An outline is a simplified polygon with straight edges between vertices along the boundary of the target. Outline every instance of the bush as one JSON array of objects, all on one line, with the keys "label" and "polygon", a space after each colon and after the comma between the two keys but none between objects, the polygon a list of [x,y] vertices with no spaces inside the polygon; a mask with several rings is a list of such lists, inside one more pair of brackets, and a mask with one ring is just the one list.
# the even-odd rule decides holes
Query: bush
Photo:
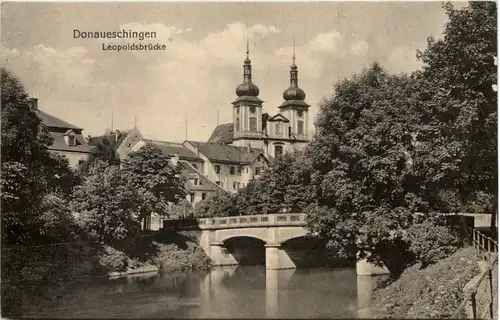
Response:
[{"label": "bush", "polygon": [[128,266],[128,258],[124,253],[113,248],[105,245],[104,250],[99,256],[99,262],[100,266],[106,270],[111,271],[126,271]]},{"label": "bush", "polygon": [[211,267],[211,261],[201,248],[193,243],[188,242],[188,248],[185,250],[180,249],[176,244],[165,244],[155,243],[158,249],[158,254],[150,260],[150,263],[159,267],[161,271],[167,272],[178,271],[182,271],[203,270]]},{"label": "bush", "polygon": [[422,222],[413,225],[409,228],[405,238],[410,244],[410,250],[415,256],[416,260],[420,262],[422,269],[434,263],[451,255],[456,252],[462,243],[460,237],[449,227],[444,224],[444,221],[440,221],[436,219],[427,219]]}]

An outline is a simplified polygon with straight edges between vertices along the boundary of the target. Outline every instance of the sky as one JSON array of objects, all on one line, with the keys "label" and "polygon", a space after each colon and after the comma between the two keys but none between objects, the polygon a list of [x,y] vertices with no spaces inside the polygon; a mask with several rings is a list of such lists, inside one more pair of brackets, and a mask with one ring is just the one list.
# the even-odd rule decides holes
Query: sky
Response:
[{"label": "sky", "polygon": [[[21,80],[29,94],[38,98],[40,109],[84,129],[84,135],[102,135],[107,128],[126,130],[136,125],[145,137],[167,141],[182,141],[187,138],[191,140],[206,141],[217,124],[232,121],[232,101],[236,99],[235,89],[242,82],[247,34],[252,64],[253,81],[260,89],[260,98],[265,101],[263,111],[274,115],[283,101],[282,93],[288,86],[293,43],[295,37],[296,57],[299,73],[299,85],[306,93],[306,101],[311,105],[309,118],[313,119],[322,100],[332,96],[335,82],[358,73],[376,60],[391,73],[410,72],[420,67],[415,51],[425,49],[428,36],[440,37],[447,18],[439,2],[292,2],[176,3],[172,2],[138,3],[131,2],[85,3],[29,3],[3,2],[0,29],[1,34],[2,64]],[[156,32],[156,39],[83,39],[74,37],[74,30],[109,32],[122,30]],[[166,46],[165,51],[103,51],[102,45],[159,43]]]}]

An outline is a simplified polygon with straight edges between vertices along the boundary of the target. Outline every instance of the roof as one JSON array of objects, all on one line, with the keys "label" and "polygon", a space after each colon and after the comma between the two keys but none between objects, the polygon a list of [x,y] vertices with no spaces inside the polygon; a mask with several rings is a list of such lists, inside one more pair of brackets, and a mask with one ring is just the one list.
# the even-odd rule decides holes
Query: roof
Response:
[{"label": "roof", "polygon": [[210,160],[216,162],[246,164],[253,162],[259,155],[263,154],[262,149],[255,148],[251,148],[249,152],[247,147],[240,147],[215,143],[209,143],[193,141],[185,141],[195,147],[199,148],[199,151]]},{"label": "roof", "polygon": [[64,133],[56,132],[49,132],[50,135],[54,140],[52,144],[49,148],[49,150],[68,151],[72,152],[91,153],[92,147],[88,145],[85,139],[82,134],[76,134],[75,139],[76,137],[76,146],[68,146],[66,142]]},{"label": "roof", "polygon": [[258,104],[262,104],[264,101],[257,97],[251,96],[241,96],[236,99],[236,100],[231,103],[234,104],[235,104],[241,101],[249,102],[253,102]]},{"label": "roof", "polygon": [[306,102],[299,100],[287,100],[289,101],[285,101],[277,108],[282,108],[291,106],[292,107],[297,107],[301,109],[307,110],[310,106]]},{"label": "roof", "polygon": [[105,135],[93,137],[89,137],[88,140],[88,144],[92,146],[93,146],[97,145],[99,141],[104,141],[106,140],[109,144],[110,145],[115,145],[115,135],[113,134],[107,134],[109,135]]},{"label": "roof", "polygon": [[118,136],[116,144],[119,147],[123,142],[126,138],[129,133],[129,130],[123,131],[118,131],[117,129]]},{"label": "roof", "polygon": [[283,115],[279,113],[269,118],[268,121],[279,121],[281,120],[285,122],[289,122],[289,120]]},{"label": "roof", "polygon": [[[200,172],[195,169],[192,165],[185,161],[180,160],[177,164],[181,166],[182,171],[182,175],[187,179],[186,183],[186,187],[188,191],[214,191],[223,190],[223,189],[211,181],[207,178]],[[200,181],[202,185],[195,185],[190,182],[189,177],[194,174]]]},{"label": "roof", "polygon": [[82,131],[83,129],[55,117],[40,110],[37,110],[36,113],[38,117],[42,122],[45,126],[50,127],[57,128],[70,129],[74,129],[78,131]]},{"label": "roof", "polygon": [[142,139],[148,144],[153,144],[159,147],[163,152],[165,156],[173,157],[177,152],[180,160],[202,161],[202,159],[194,153],[192,152],[180,143],[176,143],[149,139]]},{"label": "roof", "polygon": [[219,125],[218,125],[214,130],[207,142],[210,143],[231,143],[233,140],[233,135],[234,127],[233,123],[227,123]]}]

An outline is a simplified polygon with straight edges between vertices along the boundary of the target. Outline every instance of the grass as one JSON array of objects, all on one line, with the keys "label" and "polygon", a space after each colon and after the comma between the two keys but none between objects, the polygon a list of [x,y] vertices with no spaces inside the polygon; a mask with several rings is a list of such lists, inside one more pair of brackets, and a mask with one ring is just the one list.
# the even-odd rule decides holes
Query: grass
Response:
[{"label": "grass", "polygon": [[465,248],[458,251],[453,255],[423,269],[418,265],[412,266],[405,271],[398,280],[385,287],[374,292],[373,314],[377,318],[450,318],[464,297],[463,289],[468,282],[480,273],[478,263],[479,259],[473,248]]}]

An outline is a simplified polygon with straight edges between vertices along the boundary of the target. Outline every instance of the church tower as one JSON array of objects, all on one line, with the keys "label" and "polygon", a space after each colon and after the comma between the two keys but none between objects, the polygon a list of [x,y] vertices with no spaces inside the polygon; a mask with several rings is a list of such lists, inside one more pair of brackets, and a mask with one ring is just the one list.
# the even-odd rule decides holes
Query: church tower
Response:
[{"label": "church tower", "polygon": [[263,142],[262,105],[263,101],[258,97],[259,93],[259,89],[252,81],[252,77],[251,62],[249,58],[249,47],[248,36],[247,41],[246,59],[244,60],[243,71],[243,83],[236,88],[236,94],[238,97],[233,103],[233,121],[234,127],[232,144],[236,146],[248,146],[249,144],[253,147],[258,148],[263,148]]},{"label": "church tower", "polygon": [[299,142],[308,142],[308,136],[309,114],[308,116],[309,105],[304,101],[306,96],[305,92],[298,86],[298,69],[295,63],[295,42],[294,40],[293,49],[292,64],[290,68],[290,84],[289,88],[285,90],[283,94],[284,102],[279,106],[280,112],[283,115],[290,121],[288,132],[290,138]]}]

